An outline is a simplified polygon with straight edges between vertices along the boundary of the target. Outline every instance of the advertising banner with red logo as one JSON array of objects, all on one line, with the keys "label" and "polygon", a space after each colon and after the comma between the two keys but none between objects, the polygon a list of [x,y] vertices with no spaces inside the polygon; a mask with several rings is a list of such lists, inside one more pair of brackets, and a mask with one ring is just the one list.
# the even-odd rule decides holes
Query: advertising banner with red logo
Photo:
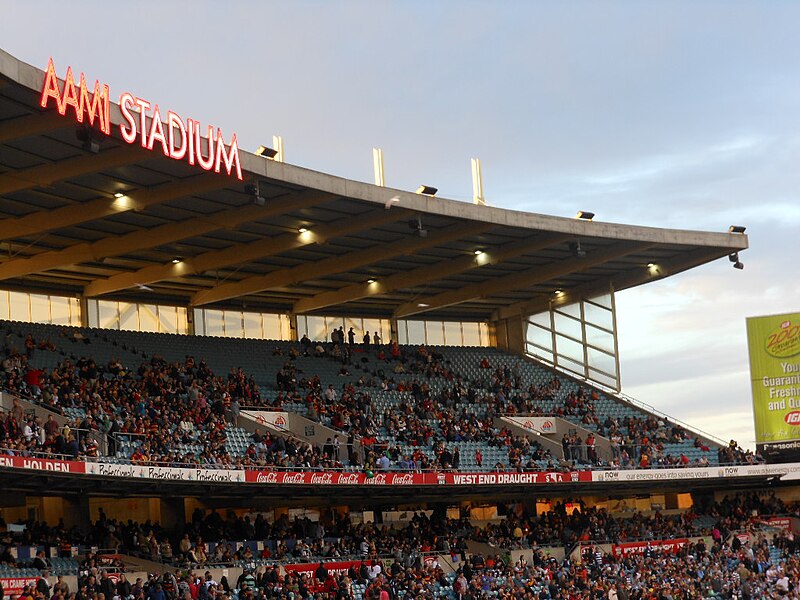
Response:
[{"label": "advertising banner with red logo", "polygon": [[787,517],[770,517],[763,520],[764,524],[770,527],[783,530],[788,531],[792,530],[792,523],[791,518]]},{"label": "advertising banner with red logo", "polygon": [[774,458],[774,462],[786,462],[800,458],[800,313],[765,316],[747,318],[747,329],[756,441],[757,448],[765,457]]},{"label": "advertising banner with red logo", "polygon": [[[282,567],[288,573],[301,575],[305,576],[310,583],[309,588],[312,592],[317,592],[323,590],[324,584],[315,580],[315,572],[319,567],[319,563],[308,563],[304,564],[287,564]],[[361,561],[342,561],[340,562],[324,562],[324,566],[328,573],[336,578],[347,573],[350,568],[360,569]]]},{"label": "advertising banner with red logo", "polygon": [[247,410],[241,411],[240,415],[244,417],[252,420],[261,425],[274,427],[280,429],[286,429],[288,425],[288,412],[282,411],[254,411]]},{"label": "advertising banner with red logo", "polygon": [[646,542],[631,542],[612,545],[612,552],[615,557],[624,557],[635,554],[644,554],[649,549],[653,552],[675,554],[689,543],[689,539],[684,538],[669,540],[657,540]]},{"label": "advertising banner with red logo", "polygon": [[563,473],[559,472],[493,473],[377,473],[371,476],[361,472],[347,473],[323,472],[281,472],[261,470],[259,471],[247,471],[245,479],[249,483],[284,485],[339,485],[392,486],[433,485],[469,486],[523,485],[538,484],[550,484],[584,482],[592,482],[592,473],[588,471]]},{"label": "advertising banner with red logo", "polygon": [[23,591],[25,586],[30,585],[35,586],[39,578],[40,577],[23,577],[21,578],[0,578],[0,582],[5,593],[6,597],[13,595],[20,595]]},{"label": "advertising banner with red logo", "polygon": [[503,420],[507,421],[534,433],[546,435],[557,433],[555,417],[537,417],[531,416],[529,417],[503,417]]},{"label": "advertising banner with red logo", "polygon": [[76,461],[67,461],[51,459],[34,458],[17,456],[0,456],[0,467],[7,467],[56,472],[69,473],[85,473],[85,463]]}]

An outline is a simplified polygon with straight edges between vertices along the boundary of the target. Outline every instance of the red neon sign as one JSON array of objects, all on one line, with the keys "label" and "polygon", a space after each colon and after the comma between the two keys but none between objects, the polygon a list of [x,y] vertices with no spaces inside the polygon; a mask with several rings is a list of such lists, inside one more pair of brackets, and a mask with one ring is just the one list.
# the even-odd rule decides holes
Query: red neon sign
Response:
[{"label": "red neon sign", "polygon": [[[125,91],[118,99],[124,122],[119,125],[121,138],[128,144],[140,143],[141,147],[150,150],[159,149],[165,156],[178,160],[187,160],[190,165],[197,165],[204,170],[219,173],[224,170],[228,175],[235,174],[239,180],[243,180],[240,163],[237,136],[233,134],[230,143],[226,146],[221,130],[209,124],[203,136],[201,123],[191,118],[184,120],[174,112],[167,111],[166,129],[162,121],[159,106]],[[94,126],[96,121],[100,130],[107,135],[111,135],[109,86],[96,81],[91,95],[83,72],[76,87],[71,66],[67,69],[63,91],[60,87],[52,58],[50,58],[41,94],[40,104],[44,109],[53,100],[60,115],[66,115],[70,108],[79,124],[87,117],[89,125]]]}]

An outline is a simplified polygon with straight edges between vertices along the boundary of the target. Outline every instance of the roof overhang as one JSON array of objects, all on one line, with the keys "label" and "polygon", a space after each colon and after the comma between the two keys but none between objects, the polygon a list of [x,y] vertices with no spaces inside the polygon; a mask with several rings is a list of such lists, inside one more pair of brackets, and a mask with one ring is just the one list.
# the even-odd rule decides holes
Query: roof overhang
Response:
[{"label": "roof overhang", "polygon": [[[556,290],[563,290],[562,302],[645,284],[747,249],[746,235],[653,228],[550,216],[484,206],[371,185],[240,152],[243,180],[207,171],[125,142],[119,132],[124,119],[118,104],[110,104],[111,135],[103,136],[97,154],[83,148],[75,119],[39,107],[45,72],[0,52],[0,287],[144,302],[315,314],[354,314],[379,317],[424,315],[439,319],[488,320],[547,309]],[[255,184],[266,203],[260,207],[246,187]]]}]

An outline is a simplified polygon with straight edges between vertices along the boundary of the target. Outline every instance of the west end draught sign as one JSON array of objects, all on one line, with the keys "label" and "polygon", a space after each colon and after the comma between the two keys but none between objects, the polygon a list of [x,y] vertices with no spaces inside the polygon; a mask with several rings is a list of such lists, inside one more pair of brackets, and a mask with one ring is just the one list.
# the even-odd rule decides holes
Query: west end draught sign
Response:
[{"label": "west end draught sign", "polygon": [[[123,140],[129,144],[139,143],[141,147],[153,151],[161,151],[166,156],[176,160],[185,160],[191,165],[197,165],[204,170],[219,173],[223,171],[242,180],[237,135],[233,133],[230,143],[226,146],[221,130],[211,125],[207,125],[205,135],[200,122],[191,118],[184,119],[172,111],[166,111],[166,124],[162,122],[160,107],[127,91],[120,94],[118,102],[123,119],[119,126],[119,131]],[[96,81],[91,93],[83,72],[77,84],[74,79],[72,68],[68,66],[64,79],[63,90],[59,85],[53,60],[50,58],[41,93],[40,106],[46,109],[52,102],[62,116],[72,111],[78,123],[87,122],[107,135],[111,135],[109,86]]]}]

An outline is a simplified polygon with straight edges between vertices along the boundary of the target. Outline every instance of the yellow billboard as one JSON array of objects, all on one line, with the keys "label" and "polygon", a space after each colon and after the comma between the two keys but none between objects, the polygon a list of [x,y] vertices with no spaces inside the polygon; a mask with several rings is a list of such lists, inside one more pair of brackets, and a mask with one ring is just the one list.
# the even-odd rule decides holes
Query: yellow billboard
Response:
[{"label": "yellow billboard", "polygon": [[800,439],[800,313],[747,318],[747,330],[755,425],[756,443],[766,450],[790,450],[798,448],[797,444],[787,443]]}]

